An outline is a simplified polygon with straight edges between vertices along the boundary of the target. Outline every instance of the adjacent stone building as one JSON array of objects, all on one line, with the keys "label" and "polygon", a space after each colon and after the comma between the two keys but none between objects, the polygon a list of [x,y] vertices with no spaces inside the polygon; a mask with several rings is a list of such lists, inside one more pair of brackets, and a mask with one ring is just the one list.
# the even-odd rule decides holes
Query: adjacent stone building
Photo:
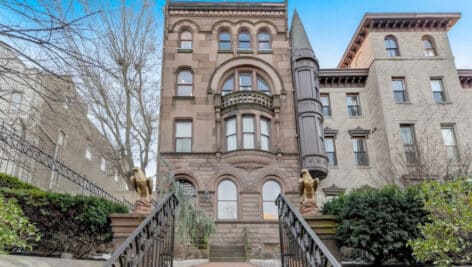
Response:
[{"label": "adjacent stone building", "polygon": [[290,31],[288,25],[287,3],[170,2],[166,5],[161,97],[159,152],[172,166],[176,179],[191,191],[195,202],[216,220],[217,232],[210,242],[218,244],[240,242],[242,229],[247,227],[253,252],[267,251],[277,253],[278,239],[277,211],[274,204],[275,197],[282,192],[298,205],[297,183],[301,168],[308,168],[312,174],[322,178],[318,196],[320,202],[347,190],[362,187],[379,187],[387,184],[415,182],[419,179],[443,176],[466,171],[469,148],[472,144],[472,121],[467,118],[472,109],[467,103],[472,100],[471,81],[472,71],[456,69],[446,33],[459,18],[460,14],[365,14],[337,69],[321,69],[298,15],[294,15]]},{"label": "adjacent stone building", "polygon": [[[77,92],[74,84],[68,76],[57,76],[48,74],[29,68],[5,45],[1,44],[0,50],[2,67],[0,73],[0,85],[3,98],[0,101],[0,124],[4,124],[7,129],[13,130],[19,135],[25,138],[27,142],[38,147],[45,153],[56,159],[109,192],[121,197],[127,195],[126,182],[115,174],[114,168],[110,162],[105,160],[113,148],[104,137],[87,118],[88,107],[84,104]],[[74,193],[88,193],[80,187],[46,166],[0,142],[0,171],[16,176],[25,181],[47,190]]]}]

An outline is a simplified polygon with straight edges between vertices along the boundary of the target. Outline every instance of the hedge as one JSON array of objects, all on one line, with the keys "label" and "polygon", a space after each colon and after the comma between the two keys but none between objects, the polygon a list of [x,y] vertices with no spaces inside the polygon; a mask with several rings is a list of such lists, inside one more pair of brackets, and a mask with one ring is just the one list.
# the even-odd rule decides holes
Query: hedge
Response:
[{"label": "hedge", "polygon": [[[109,213],[127,213],[128,211],[125,206],[94,196],[74,195],[59,193],[47,192],[21,182],[17,178],[2,174],[0,177],[0,194],[6,199],[11,199],[18,203],[24,214],[36,227],[41,235],[41,239],[33,244],[33,248],[34,252],[46,256],[57,254],[64,252],[72,253],[76,257],[80,257],[92,251],[101,244],[105,244],[110,242],[112,237],[110,221],[108,217]],[[23,250],[17,248],[14,252],[20,252]]]}]

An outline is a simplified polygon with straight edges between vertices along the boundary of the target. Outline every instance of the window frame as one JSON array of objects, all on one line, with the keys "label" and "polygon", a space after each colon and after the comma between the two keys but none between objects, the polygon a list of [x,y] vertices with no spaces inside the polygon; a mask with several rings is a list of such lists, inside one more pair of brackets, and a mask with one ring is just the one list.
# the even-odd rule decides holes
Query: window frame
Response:
[{"label": "window frame", "polygon": [[[260,149],[264,151],[271,151],[272,146],[271,143],[271,133],[272,135],[271,126],[271,121],[270,119],[263,116],[258,116],[259,120],[259,135]],[[267,135],[262,133],[262,123],[264,120],[266,124],[267,122]],[[268,146],[267,149],[264,149],[262,145],[262,142],[263,138],[267,138],[268,142]]]},{"label": "window frame", "polygon": [[[228,177],[225,177],[219,181],[216,187],[216,220],[219,221],[235,221],[239,220],[240,215],[239,212],[239,193],[238,184],[232,179]],[[219,191],[221,184],[226,181],[230,182],[234,185],[236,198],[235,200],[220,200],[220,196]],[[236,214],[235,218],[220,218],[220,202],[234,202],[236,205]]]},{"label": "window frame", "polygon": [[[400,104],[409,102],[409,98],[407,90],[405,78],[403,77],[392,77],[392,81],[391,81],[394,98],[395,103]],[[395,90],[394,82],[395,82],[397,81],[401,82],[402,88],[404,90]],[[398,93],[401,93],[402,101],[398,101],[397,96]]]},{"label": "window frame", "polygon": [[[415,129],[414,124],[400,124],[400,137],[402,141],[402,144],[404,152],[404,158],[406,163],[409,164],[414,164],[418,162],[418,155],[419,157]],[[412,142],[411,144],[407,144],[405,138],[404,140],[402,129],[408,129],[410,134],[409,138],[410,138]]]},{"label": "window frame", "polygon": [[[179,68],[176,73],[176,87],[175,95],[178,97],[192,97],[194,96],[193,92],[194,76],[192,69],[185,67],[181,68]],[[189,72],[191,76],[191,81],[190,83],[180,82],[179,79],[180,74],[184,72]],[[180,94],[179,92],[180,86],[190,86],[190,94],[188,95]]]},{"label": "window frame", "polygon": [[[386,53],[388,57],[399,57],[400,55],[399,47],[397,38],[395,36],[391,35],[387,35],[384,39],[384,45]],[[391,44],[393,44],[393,46],[388,46]]]},{"label": "window frame", "polygon": [[85,155],[84,155],[87,160],[91,161],[93,156],[92,153],[91,146],[88,144],[87,143],[85,150]]},{"label": "window frame", "polygon": [[[438,55],[435,42],[433,37],[430,35],[424,35],[422,38],[424,52],[424,56],[427,57],[433,57],[438,56]],[[430,47],[426,46],[429,44]]]},{"label": "window frame", "polygon": [[[332,116],[332,112],[330,98],[329,93],[320,93],[320,101],[322,105],[322,115],[326,117],[330,117]],[[328,105],[326,107],[324,104],[322,100],[321,99],[323,98],[326,97]],[[327,109],[327,114],[325,114],[325,110]]]},{"label": "window frame", "polygon": [[[272,36],[270,32],[267,28],[261,28],[257,33],[257,49],[260,51],[268,51],[272,50]],[[263,40],[259,37],[263,34],[267,34],[268,38],[268,40]],[[261,43],[263,44],[267,44],[268,48],[261,48]]]},{"label": "window frame", "polygon": [[[224,76],[223,82],[220,84],[219,89],[222,96],[235,92],[257,92],[265,94],[271,96],[273,92],[273,87],[272,82],[267,75],[255,68],[241,67],[234,69]],[[240,78],[241,74],[250,74],[251,80],[250,90],[241,90]],[[224,92],[223,88],[226,83],[232,76],[233,80],[233,90],[231,91],[225,90]],[[258,82],[260,78],[267,86],[269,90],[259,90]],[[249,86],[244,86],[249,88]]]},{"label": "window frame", "polygon": [[[335,137],[333,136],[325,136],[324,138],[325,143],[324,144],[325,148],[325,152],[328,158],[328,166],[338,166],[338,163],[336,150]],[[333,151],[328,151],[327,148],[327,140],[332,140],[333,147]],[[331,165],[330,163],[331,161],[329,156],[327,155],[331,154],[333,159],[333,161]]]},{"label": "window frame", "polygon": [[277,220],[277,218],[273,219],[267,219],[264,217],[265,211],[265,203],[270,203],[274,205],[275,207],[275,199],[272,199],[266,200],[264,196],[264,187],[265,187],[267,183],[271,182],[275,183],[278,187],[279,191],[279,194],[283,192],[283,188],[280,182],[277,180],[271,177],[263,181],[262,186],[260,192],[261,192],[262,212],[262,219],[265,221],[272,221]]},{"label": "window frame", "polygon": [[[226,152],[230,152],[238,150],[238,120],[237,116],[230,116],[232,117],[225,118],[224,121],[224,126],[225,142],[225,146]],[[235,128],[235,132],[232,134],[228,135],[227,130],[228,132],[228,122],[234,120]],[[229,143],[228,141],[229,137],[235,137],[236,141],[236,144],[234,149],[229,150]]]},{"label": "window frame", "polygon": [[[249,29],[245,28],[243,28],[239,30],[238,35],[238,47],[237,45],[238,50],[249,51],[253,49],[252,46],[252,37],[250,32]],[[242,41],[241,36],[246,33],[249,38],[249,40],[243,40]],[[248,48],[244,48],[243,49],[242,44],[247,44]]]},{"label": "window frame", "polygon": [[[176,153],[191,153],[193,150],[193,141],[194,131],[193,127],[194,127],[192,119],[180,118],[174,120],[174,149]],[[180,123],[190,123],[191,132],[190,133],[190,137],[177,137],[177,124]],[[180,139],[190,139],[190,150],[188,151],[178,151],[177,146],[178,140],[182,140]]]},{"label": "window frame", "polygon": [[[256,136],[257,132],[256,121],[256,116],[253,114],[243,114],[241,117],[241,127],[242,145],[242,149],[245,150],[252,150],[256,149]],[[252,119],[252,132],[246,130],[244,126],[244,120],[245,118],[249,118]],[[253,146],[251,147],[246,147],[245,136],[248,135],[252,135],[252,142]]]},{"label": "window frame", "polygon": [[[439,104],[448,102],[448,98],[446,94],[445,88],[444,81],[442,77],[431,77],[430,80],[430,84],[433,95],[433,100],[434,98],[435,103]],[[441,91],[434,91],[433,82],[434,81],[438,81],[440,86]],[[439,94],[441,98],[440,100],[442,101],[438,101],[437,97],[438,93]]]},{"label": "window frame", "polygon": [[[369,160],[366,137],[356,136],[357,137],[352,137],[353,148],[354,156],[354,161],[356,166],[369,166],[370,163]],[[358,141],[356,140],[362,140],[363,146],[362,144],[363,151],[357,151],[355,150],[354,141]],[[359,155],[363,155],[363,157],[361,160],[359,156]]]},{"label": "window frame", "polygon": [[107,165],[106,163],[106,159],[102,157],[101,156],[100,169],[102,172],[106,172],[106,168],[107,170],[106,166]]},{"label": "window frame", "polygon": [[[184,28],[182,28],[179,32],[178,49],[188,50],[192,50],[193,48],[193,33],[191,29],[186,27]],[[182,37],[184,33],[188,33],[190,34],[190,38],[188,39],[183,39]],[[187,47],[183,46],[183,43],[190,43],[190,47]]]},{"label": "window frame", "polygon": [[[218,50],[220,50],[227,51],[232,50],[232,36],[230,30],[226,28],[222,28],[218,33]],[[229,36],[229,40],[224,40],[220,37],[224,34],[228,34]],[[222,44],[225,43],[229,44],[229,48],[224,48],[223,49]]]},{"label": "window frame", "polygon": [[[457,137],[455,124],[441,124],[441,134],[445,148],[446,148],[446,156],[449,162],[454,163],[459,163],[461,162],[461,158]],[[446,129],[450,129],[452,134],[453,142],[454,140],[454,145],[446,145],[443,132]],[[449,148],[453,148],[453,153],[456,157],[453,161],[449,156]]]},{"label": "window frame", "polygon": [[[361,117],[362,115],[362,109],[361,104],[360,97],[359,93],[346,93],[346,101],[348,113],[349,117]],[[357,97],[356,98],[357,105],[349,105],[349,103],[348,99],[353,96]],[[356,110],[356,112],[353,111]]]}]

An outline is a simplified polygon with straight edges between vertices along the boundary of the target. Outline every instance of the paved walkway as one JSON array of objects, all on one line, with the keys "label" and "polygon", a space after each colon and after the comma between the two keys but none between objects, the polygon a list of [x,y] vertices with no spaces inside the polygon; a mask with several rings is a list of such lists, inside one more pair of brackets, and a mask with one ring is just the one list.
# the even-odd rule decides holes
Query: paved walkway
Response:
[{"label": "paved walkway", "polygon": [[197,266],[200,267],[254,267],[254,265],[247,263],[226,262],[213,262],[211,263],[207,263],[199,265]]}]

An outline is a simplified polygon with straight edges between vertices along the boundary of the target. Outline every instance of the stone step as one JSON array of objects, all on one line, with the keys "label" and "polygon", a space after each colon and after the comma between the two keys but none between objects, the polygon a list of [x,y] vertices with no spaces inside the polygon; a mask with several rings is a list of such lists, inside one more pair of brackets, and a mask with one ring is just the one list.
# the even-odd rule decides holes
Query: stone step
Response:
[{"label": "stone step", "polygon": [[246,254],[243,246],[234,246],[214,245],[210,245],[209,252],[209,261],[212,262],[245,262],[246,260]]}]

